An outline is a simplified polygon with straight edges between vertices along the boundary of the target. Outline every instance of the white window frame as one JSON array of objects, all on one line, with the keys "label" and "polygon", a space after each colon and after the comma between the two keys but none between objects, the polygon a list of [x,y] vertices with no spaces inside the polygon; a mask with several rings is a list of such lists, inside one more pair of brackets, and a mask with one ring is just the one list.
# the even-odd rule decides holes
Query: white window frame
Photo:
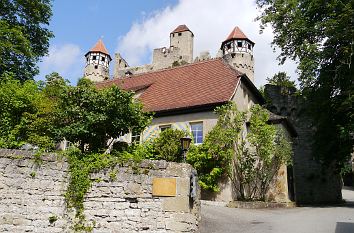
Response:
[{"label": "white window frame", "polygon": [[[203,143],[204,139],[204,130],[203,121],[198,121],[196,122],[191,122],[189,123],[190,127],[190,131],[193,137],[193,142],[195,145],[199,145]],[[196,131],[199,132],[200,132],[202,137],[200,138],[202,138],[201,142],[198,142],[196,141],[198,137],[194,137],[194,134],[192,128],[193,125],[201,125],[201,130]]]}]

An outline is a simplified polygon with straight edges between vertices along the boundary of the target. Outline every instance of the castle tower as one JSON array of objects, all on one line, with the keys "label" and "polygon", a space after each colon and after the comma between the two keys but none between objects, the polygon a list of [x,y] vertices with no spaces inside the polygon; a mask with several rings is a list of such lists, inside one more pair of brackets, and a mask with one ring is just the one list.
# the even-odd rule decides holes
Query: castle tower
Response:
[{"label": "castle tower", "polygon": [[85,54],[86,60],[86,65],[84,71],[84,77],[89,79],[94,82],[98,82],[103,81],[109,79],[109,63],[110,63],[112,59],[107,50],[101,39],[99,39],[97,43],[95,45],[90,51]]},{"label": "castle tower", "polygon": [[221,47],[222,55],[225,60],[236,69],[241,72],[245,73],[250,80],[254,83],[254,65],[253,48],[255,44],[241,31],[239,27],[235,27],[229,35],[226,40],[222,42]]},{"label": "castle tower", "polygon": [[180,61],[181,60],[183,60],[188,63],[192,63],[193,61],[193,45],[194,35],[186,25],[179,25],[175,30],[170,33],[170,47],[175,47],[179,48]]}]

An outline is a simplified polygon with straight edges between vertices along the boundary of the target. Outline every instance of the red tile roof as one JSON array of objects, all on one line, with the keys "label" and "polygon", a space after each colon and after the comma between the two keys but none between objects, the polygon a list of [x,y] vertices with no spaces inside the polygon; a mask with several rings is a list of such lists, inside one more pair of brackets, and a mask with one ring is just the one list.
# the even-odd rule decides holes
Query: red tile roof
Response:
[{"label": "red tile roof", "polygon": [[248,40],[254,44],[254,42],[253,42],[244,34],[240,28],[236,26],[229,35],[224,42],[235,39],[241,39]]},{"label": "red tile roof", "polygon": [[182,66],[158,71],[135,75],[121,79],[117,78],[112,80],[100,82],[95,85],[99,88],[103,88],[113,85],[117,85],[126,90],[136,91],[143,90],[143,92],[139,97],[143,104],[146,111],[158,112],[162,112],[221,104],[231,100],[239,83],[242,74],[231,67],[221,59],[213,59],[211,60],[203,61]]},{"label": "red tile roof", "polygon": [[186,25],[179,25],[176,29],[171,32],[171,33],[175,33],[187,31],[191,31],[190,30]]},{"label": "red tile roof", "polygon": [[109,55],[109,53],[104,44],[102,40],[103,39],[99,39],[95,45],[95,46],[91,48],[90,52],[99,52],[103,53],[107,55]]}]

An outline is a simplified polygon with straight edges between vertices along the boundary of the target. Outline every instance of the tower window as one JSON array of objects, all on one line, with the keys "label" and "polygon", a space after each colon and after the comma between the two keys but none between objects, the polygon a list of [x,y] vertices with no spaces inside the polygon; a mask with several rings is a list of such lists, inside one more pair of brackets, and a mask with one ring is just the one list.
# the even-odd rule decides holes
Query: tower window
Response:
[{"label": "tower window", "polygon": [[238,47],[242,47],[242,41],[238,41],[237,44]]},{"label": "tower window", "polygon": [[93,56],[93,60],[96,60],[96,56]]},{"label": "tower window", "polygon": [[248,44],[248,49],[251,50],[251,46],[252,45]]},{"label": "tower window", "polygon": [[182,34],[183,33],[178,33],[178,36],[181,36]]},{"label": "tower window", "polygon": [[95,65],[94,68],[97,69],[98,69],[98,65]]},{"label": "tower window", "polygon": [[105,61],[105,57],[102,57],[101,60],[102,61],[104,62]]}]

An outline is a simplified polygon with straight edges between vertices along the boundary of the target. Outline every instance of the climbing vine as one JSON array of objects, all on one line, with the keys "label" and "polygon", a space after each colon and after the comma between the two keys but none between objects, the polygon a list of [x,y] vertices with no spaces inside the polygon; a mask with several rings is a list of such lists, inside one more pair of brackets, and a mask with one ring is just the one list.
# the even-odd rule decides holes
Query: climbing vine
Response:
[{"label": "climbing vine", "polygon": [[[114,181],[113,177],[117,172],[115,169],[116,165],[121,165],[129,161],[132,168],[136,167],[137,163],[141,162],[141,158],[132,156],[133,155],[127,152],[117,154],[85,153],[76,148],[73,148],[65,152],[69,165],[69,171],[70,175],[69,184],[65,196],[66,203],[68,208],[73,208],[75,211],[75,219],[72,228],[75,232],[92,232],[95,222],[87,223],[84,213],[84,199],[86,194],[92,186],[93,181],[90,177],[91,173],[96,173],[102,170],[111,168],[112,170],[109,174],[109,179]],[[97,180],[98,183],[101,180]]]}]

